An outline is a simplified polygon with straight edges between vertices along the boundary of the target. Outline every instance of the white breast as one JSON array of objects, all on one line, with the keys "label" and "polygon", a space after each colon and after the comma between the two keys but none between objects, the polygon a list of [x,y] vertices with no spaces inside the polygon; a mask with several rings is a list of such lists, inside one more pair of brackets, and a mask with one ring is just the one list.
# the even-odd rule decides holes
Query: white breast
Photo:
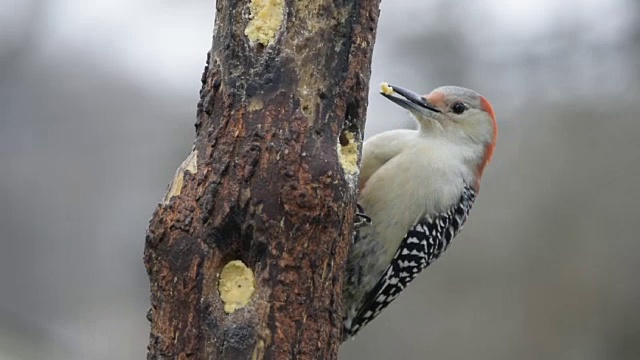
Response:
[{"label": "white breast", "polygon": [[472,185],[475,175],[467,164],[474,151],[439,137],[426,137],[417,131],[399,130],[381,134],[368,140],[363,149],[363,176],[366,181],[360,193],[359,202],[366,214],[372,218],[372,226],[363,229],[363,237],[379,242],[385,249],[385,256],[381,259],[388,264],[409,228],[425,215],[438,213],[446,211],[460,199],[465,183]]}]

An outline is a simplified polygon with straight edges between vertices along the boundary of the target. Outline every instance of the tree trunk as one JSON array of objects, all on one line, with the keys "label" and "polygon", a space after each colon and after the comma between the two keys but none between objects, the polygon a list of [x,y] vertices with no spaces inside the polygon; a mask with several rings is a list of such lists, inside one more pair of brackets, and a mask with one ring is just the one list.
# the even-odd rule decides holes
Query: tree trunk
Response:
[{"label": "tree trunk", "polygon": [[351,237],[357,189],[359,157],[366,110],[371,58],[379,10],[379,0],[304,0],[218,0],[214,39],[203,76],[196,125],[196,139],[192,152],[179,168],[162,203],[156,209],[148,230],[144,258],[151,285],[151,308],[148,315],[151,325],[148,359],[336,359],[342,331],[342,278]]}]

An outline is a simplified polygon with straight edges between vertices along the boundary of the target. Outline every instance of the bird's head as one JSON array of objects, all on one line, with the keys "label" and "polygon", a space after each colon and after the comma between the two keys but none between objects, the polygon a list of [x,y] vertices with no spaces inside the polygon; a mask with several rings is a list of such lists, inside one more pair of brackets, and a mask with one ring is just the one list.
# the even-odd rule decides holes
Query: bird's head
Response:
[{"label": "bird's head", "polygon": [[473,90],[455,86],[446,86],[440,87],[425,95],[420,95],[412,91],[395,86],[383,84],[381,93],[390,100],[408,110],[414,117],[420,125],[420,131],[426,135],[443,137],[456,143],[462,145],[468,144],[478,146],[482,151],[481,158],[480,173],[491,159],[495,146],[498,130],[494,111],[488,100]]}]

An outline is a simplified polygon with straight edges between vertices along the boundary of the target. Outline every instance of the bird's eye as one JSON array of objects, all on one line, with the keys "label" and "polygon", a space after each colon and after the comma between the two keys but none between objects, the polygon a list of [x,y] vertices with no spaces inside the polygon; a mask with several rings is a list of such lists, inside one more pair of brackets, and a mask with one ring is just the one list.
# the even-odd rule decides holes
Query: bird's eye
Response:
[{"label": "bird's eye", "polygon": [[456,114],[461,114],[467,109],[465,105],[464,104],[460,102],[456,102],[451,106],[451,110]]}]

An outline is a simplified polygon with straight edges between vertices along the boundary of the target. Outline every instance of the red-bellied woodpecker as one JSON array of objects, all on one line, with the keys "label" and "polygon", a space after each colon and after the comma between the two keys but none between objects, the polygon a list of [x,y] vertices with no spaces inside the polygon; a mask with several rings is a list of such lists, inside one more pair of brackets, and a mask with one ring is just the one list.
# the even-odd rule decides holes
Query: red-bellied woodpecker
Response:
[{"label": "red-bellied woodpecker", "polygon": [[418,273],[441,255],[462,227],[479,190],[480,180],[486,165],[490,162],[496,143],[497,125],[492,107],[485,98],[472,90],[453,86],[440,87],[423,96],[402,88],[383,84],[381,93],[390,100],[408,110],[419,124],[419,130],[393,130],[376,135],[364,143],[361,168],[359,206],[371,220],[371,225],[357,227],[349,255],[344,290],[344,339],[351,337],[389,305]]}]

